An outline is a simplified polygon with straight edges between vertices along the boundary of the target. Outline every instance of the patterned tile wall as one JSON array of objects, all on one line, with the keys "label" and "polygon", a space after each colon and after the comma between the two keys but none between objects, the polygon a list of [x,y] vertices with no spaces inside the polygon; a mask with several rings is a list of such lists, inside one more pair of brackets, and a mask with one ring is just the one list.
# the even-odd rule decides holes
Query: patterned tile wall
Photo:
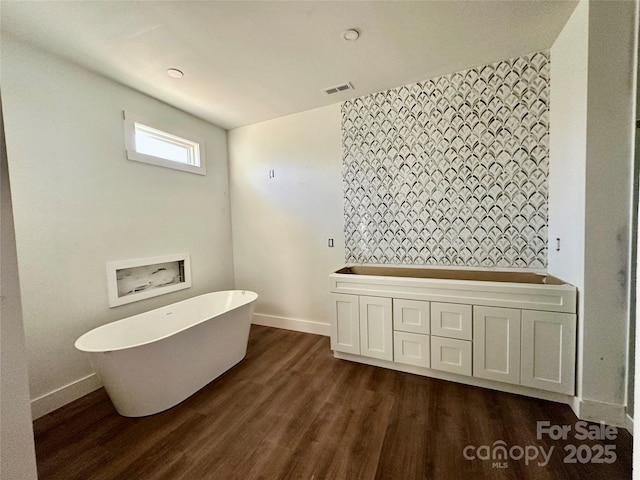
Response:
[{"label": "patterned tile wall", "polygon": [[463,71],[344,102],[342,108],[343,174],[344,183],[346,260],[350,264],[370,263],[545,268],[547,255],[547,222],[549,118],[549,53],[541,52]]}]

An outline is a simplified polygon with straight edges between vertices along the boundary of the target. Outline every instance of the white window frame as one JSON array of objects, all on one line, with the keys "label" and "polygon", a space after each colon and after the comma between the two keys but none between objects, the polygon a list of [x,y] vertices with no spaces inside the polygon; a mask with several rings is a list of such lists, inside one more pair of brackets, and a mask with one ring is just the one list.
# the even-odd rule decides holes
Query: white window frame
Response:
[{"label": "white window frame", "polygon": [[[184,171],[201,175],[206,175],[206,161],[204,140],[200,137],[177,129],[172,126],[153,120],[149,120],[129,112],[123,111],[124,123],[124,133],[127,158],[130,160],[163,167]],[[162,134],[166,134],[165,140],[169,143],[174,143],[189,148],[191,144],[197,144],[193,153],[197,155],[200,164],[188,164],[170,160],[142,153],[136,151],[135,134],[135,127],[136,123],[158,131]],[[187,142],[179,142],[184,139]]]}]

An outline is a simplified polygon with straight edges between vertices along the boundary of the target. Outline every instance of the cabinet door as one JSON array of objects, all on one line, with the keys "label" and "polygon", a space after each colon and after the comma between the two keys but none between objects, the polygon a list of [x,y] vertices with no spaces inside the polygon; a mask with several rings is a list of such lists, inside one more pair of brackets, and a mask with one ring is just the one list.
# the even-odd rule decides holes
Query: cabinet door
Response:
[{"label": "cabinet door", "polygon": [[355,354],[360,354],[360,333],[359,310],[359,303],[357,295],[338,294],[331,294],[333,305],[333,315],[331,327],[331,350]]},{"label": "cabinet door", "polygon": [[415,333],[420,334],[429,334],[430,330],[430,302],[401,299],[393,299],[393,328],[398,331]]},{"label": "cabinet door", "polygon": [[576,315],[561,313],[523,310],[522,315],[522,349],[521,384],[527,386],[571,395],[575,394],[575,361],[576,339]]},{"label": "cabinet door", "polygon": [[390,298],[377,297],[359,296],[359,303],[360,329],[360,354],[365,356],[387,360],[393,360],[393,345],[392,302]]},{"label": "cabinet door", "polygon": [[473,375],[477,377],[515,384],[520,384],[520,348],[521,326],[521,310],[515,309],[477,306],[473,306]]},{"label": "cabinet door", "polygon": [[466,340],[472,340],[472,306],[463,304],[435,303],[431,303],[431,334],[442,337]]}]

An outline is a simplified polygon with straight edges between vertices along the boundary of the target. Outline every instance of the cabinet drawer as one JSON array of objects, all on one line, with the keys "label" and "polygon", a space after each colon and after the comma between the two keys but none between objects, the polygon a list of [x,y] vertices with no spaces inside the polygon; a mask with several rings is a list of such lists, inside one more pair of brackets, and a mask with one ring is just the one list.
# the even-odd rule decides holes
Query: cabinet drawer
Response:
[{"label": "cabinet drawer", "polygon": [[472,305],[437,303],[433,302],[431,305],[431,334],[437,336],[467,340],[472,340]]},{"label": "cabinet drawer", "polygon": [[422,334],[429,334],[430,330],[430,302],[401,299],[393,299],[393,322],[394,330]]},{"label": "cabinet drawer", "polygon": [[471,341],[431,336],[431,368],[469,376],[472,374],[472,343]]},{"label": "cabinet drawer", "polygon": [[424,367],[430,367],[430,339],[429,335],[424,335],[406,332],[394,331],[394,361],[396,362]]}]

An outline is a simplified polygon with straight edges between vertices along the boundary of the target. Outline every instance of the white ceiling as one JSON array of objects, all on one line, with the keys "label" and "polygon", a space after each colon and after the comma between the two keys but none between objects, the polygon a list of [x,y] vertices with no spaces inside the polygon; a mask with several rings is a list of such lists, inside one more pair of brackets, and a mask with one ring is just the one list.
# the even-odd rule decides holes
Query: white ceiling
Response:
[{"label": "white ceiling", "polygon": [[[225,128],[233,128],[329,104],[467,68],[550,48],[576,5],[576,1],[509,0],[505,1],[297,1],[3,1],[1,5],[1,32],[54,52],[90,69]],[[350,81],[356,89],[329,96],[322,90]],[[361,35],[356,42],[343,41],[341,33],[348,28],[357,28]],[[165,73],[168,67],[180,68],[186,74],[181,80],[172,79]]]}]

